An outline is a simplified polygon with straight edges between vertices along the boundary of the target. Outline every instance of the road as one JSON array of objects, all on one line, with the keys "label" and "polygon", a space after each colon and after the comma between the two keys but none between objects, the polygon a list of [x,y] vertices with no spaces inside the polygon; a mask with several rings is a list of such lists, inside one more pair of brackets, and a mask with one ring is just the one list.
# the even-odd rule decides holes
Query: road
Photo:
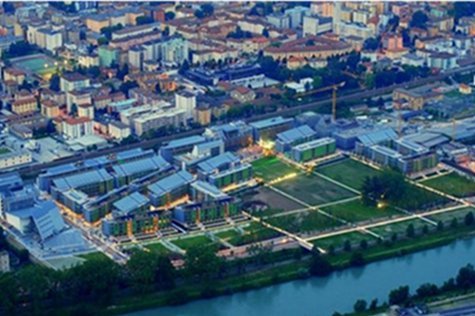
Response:
[{"label": "road", "polygon": [[[195,135],[203,133],[204,128],[198,128],[191,130],[167,136],[161,137],[132,144],[118,146],[111,148],[107,148],[81,154],[45,163],[37,164],[21,167],[17,169],[22,175],[26,175],[35,176],[45,169],[63,164],[97,157],[130,149],[139,148],[147,149],[157,147],[163,143],[175,139]],[[475,65],[468,66],[455,69],[433,76],[426,78],[422,78],[405,83],[397,84],[391,86],[358,92],[345,95],[341,95],[337,98],[337,102],[358,100],[387,94],[398,88],[409,88],[441,80],[458,73],[471,72],[475,71]],[[255,115],[250,118],[244,119],[247,123],[280,115],[285,116],[292,116],[305,111],[311,110],[317,107],[331,104],[331,99],[326,99],[308,103],[290,108],[286,108],[270,113]]]}]

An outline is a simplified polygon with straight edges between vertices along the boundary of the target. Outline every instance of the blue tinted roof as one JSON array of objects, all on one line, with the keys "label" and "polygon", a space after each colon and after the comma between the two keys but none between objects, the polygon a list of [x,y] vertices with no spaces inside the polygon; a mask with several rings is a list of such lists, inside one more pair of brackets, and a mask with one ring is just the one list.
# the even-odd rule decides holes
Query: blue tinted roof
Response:
[{"label": "blue tinted roof", "polygon": [[114,172],[119,176],[126,176],[147,171],[151,171],[151,172],[156,170],[165,168],[169,166],[169,163],[160,156],[153,156],[155,157],[131,161],[126,163],[115,165],[113,167]]},{"label": "blue tinted roof", "polygon": [[371,131],[369,132],[358,136],[359,141],[364,145],[368,146],[380,143],[384,141],[389,140],[396,139],[397,137],[397,133],[391,128],[385,128],[383,129]]},{"label": "blue tinted roof", "polygon": [[194,189],[204,193],[215,198],[226,197],[228,196],[224,193],[218,188],[210,183],[199,180],[191,184],[191,185]]},{"label": "blue tinted roof", "polygon": [[75,188],[94,183],[103,182],[107,180],[113,180],[112,176],[104,169],[97,170],[93,170],[80,173],[53,180],[54,186],[61,190],[66,190]]},{"label": "blue tinted roof", "polygon": [[42,201],[32,207],[18,211],[11,212],[12,214],[21,218],[32,218],[37,231],[41,238],[43,240],[57,233],[65,228],[66,226],[57,207],[55,203],[51,201]]},{"label": "blue tinted roof", "polygon": [[68,229],[52,236],[45,241],[44,242],[45,247],[54,249],[58,250],[59,249],[72,249],[76,250],[81,249],[85,249],[87,246],[85,242],[83,237],[79,231],[75,229]]},{"label": "blue tinted roof", "polygon": [[283,118],[282,116],[279,116],[275,117],[259,121],[248,124],[256,129],[260,129],[269,127],[286,123],[290,123],[293,122],[293,118]]},{"label": "blue tinted roof", "polygon": [[183,170],[170,176],[164,178],[148,186],[148,190],[153,194],[160,196],[169,192],[181,186],[188,184],[193,180],[193,176],[185,170]]},{"label": "blue tinted roof", "polygon": [[208,149],[222,145],[224,145],[223,141],[221,140],[216,140],[212,141],[209,141],[202,143],[196,145],[197,149],[199,150],[203,150]]},{"label": "blue tinted roof", "polygon": [[113,205],[116,211],[122,216],[128,215],[128,214],[141,207],[145,206],[149,203],[149,199],[145,196],[137,192],[135,192],[113,203]]},{"label": "blue tinted roof", "polygon": [[327,137],[323,138],[317,139],[311,141],[300,144],[292,148],[295,150],[301,151],[320,146],[327,144],[333,143],[336,141],[332,138]]},{"label": "blue tinted roof", "polygon": [[111,161],[104,156],[99,157],[90,159],[84,161],[84,166],[87,167],[100,167],[105,165]]},{"label": "blue tinted roof", "polygon": [[22,179],[19,174],[20,173],[14,172],[13,173],[9,173],[1,176],[0,179],[0,191],[6,190],[7,189],[13,186],[20,185],[23,183]]},{"label": "blue tinted roof", "polygon": [[135,148],[137,149],[133,149],[120,152],[116,154],[116,156],[117,160],[121,160],[134,158],[142,156],[153,153],[153,150],[148,150],[144,151],[144,150],[140,148]]},{"label": "blue tinted roof", "polygon": [[291,143],[299,140],[308,138],[313,137],[317,133],[307,125],[303,125],[296,128],[291,129],[278,134],[277,135],[277,139],[285,143]]},{"label": "blue tinted roof", "polygon": [[225,153],[209,159],[198,164],[198,168],[203,171],[203,172],[208,173],[216,169],[217,169],[226,164],[235,163],[237,163],[241,160],[231,152],[225,152]]},{"label": "blue tinted roof", "polygon": [[77,168],[74,164],[70,163],[68,164],[66,164],[49,168],[46,171],[45,175],[51,175],[51,176],[60,174],[71,171],[77,170]]},{"label": "blue tinted roof", "polygon": [[166,145],[161,148],[168,149],[184,146],[191,145],[192,145],[204,142],[206,141],[205,137],[201,136],[192,136],[188,137],[170,141],[167,145]]}]

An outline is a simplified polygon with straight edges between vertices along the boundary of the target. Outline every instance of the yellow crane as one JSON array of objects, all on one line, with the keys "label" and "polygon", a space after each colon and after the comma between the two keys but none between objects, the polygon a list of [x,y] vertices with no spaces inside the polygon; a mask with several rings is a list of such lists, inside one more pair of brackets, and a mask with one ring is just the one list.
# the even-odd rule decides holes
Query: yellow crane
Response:
[{"label": "yellow crane", "polygon": [[317,89],[311,90],[307,92],[300,94],[298,94],[298,96],[302,96],[316,93],[323,92],[330,90],[332,90],[332,121],[336,120],[337,100],[337,90],[345,85],[345,81],[336,84],[324,87]]}]

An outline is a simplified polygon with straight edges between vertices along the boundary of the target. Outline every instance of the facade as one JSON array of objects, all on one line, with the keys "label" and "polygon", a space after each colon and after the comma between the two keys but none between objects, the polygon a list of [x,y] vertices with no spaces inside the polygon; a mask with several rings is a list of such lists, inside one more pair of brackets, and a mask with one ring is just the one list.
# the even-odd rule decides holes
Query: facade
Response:
[{"label": "facade", "polygon": [[294,124],[294,118],[284,118],[279,116],[268,119],[260,121],[250,123],[249,125],[253,128],[253,135],[255,141],[274,141],[277,135],[282,132],[292,128]]},{"label": "facade", "polygon": [[115,139],[120,140],[121,140],[128,137],[132,134],[129,126],[121,122],[117,121],[113,121],[108,124],[108,131],[110,136]]},{"label": "facade", "polygon": [[161,60],[166,63],[172,64],[181,65],[184,61],[189,59],[189,52],[188,41],[184,39],[180,38],[174,38],[164,42],[161,46]]},{"label": "facade", "polygon": [[98,50],[99,64],[102,67],[109,67],[114,64],[119,64],[119,53],[117,49],[108,46],[102,45],[104,46],[99,46]]},{"label": "facade", "polygon": [[302,143],[307,142],[316,138],[316,132],[307,125],[303,125],[298,127],[285,131],[276,135],[276,139],[275,146],[276,151],[281,153],[285,153],[291,150],[292,146],[294,146]]},{"label": "facade", "polygon": [[12,103],[11,108],[12,112],[21,115],[34,112],[38,110],[37,102],[36,98],[32,97],[28,97],[30,98],[27,98],[16,100]]},{"label": "facade", "polygon": [[93,123],[90,118],[84,117],[79,118],[68,118],[62,122],[62,132],[64,136],[71,139],[75,139],[83,136],[92,135],[93,133]]},{"label": "facade", "polygon": [[322,138],[303,143],[292,147],[290,154],[291,159],[299,163],[303,163],[326,156],[334,153],[336,149],[336,143],[334,139],[326,137],[328,138]]},{"label": "facade", "polygon": [[193,176],[186,171],[182,170],[170,176],[164,178],[152,184],[147,187],[149,197],[151,201],[151,205],[155,207],[169,207],[170,205],[178,200],[183,199],[187,197],[189,192],[189,186],[193,180]]},{"label": "facade", "polygon": [[194,117],[194,113],[196,108],[196,95],[191,92],[184,90],[186,91],[182,91],[175,93],[175,104],[178,109],[185,111],[185,115],[187,120],[191,119]]},{"label": "facade", "polygon": [[77,73],[64,73],[60,78],[60,87],[61,91],[66,92],[72,91],[75,90],[79,90],[83,88],[86,88],[90,86],[90,80],[86,77]]},{"label": "facade", "polygon": [[227,187],[232,185],[236,185],[247,181],[252,178],[252,167],[250,164],[241,162],[240,158],[229,152],[227,152],[204,161],[198,164],[197,173],[198,171],[198,178],[211,184],[219,188]]},{"label": "facade", "polygon": [[4,147],[0,147],[0,169],[5,169],[25,164],[31,163],[33,160],[32,161],[32,156],[30,152],[25,150],[19,151],[14,151],[8,148]]}]

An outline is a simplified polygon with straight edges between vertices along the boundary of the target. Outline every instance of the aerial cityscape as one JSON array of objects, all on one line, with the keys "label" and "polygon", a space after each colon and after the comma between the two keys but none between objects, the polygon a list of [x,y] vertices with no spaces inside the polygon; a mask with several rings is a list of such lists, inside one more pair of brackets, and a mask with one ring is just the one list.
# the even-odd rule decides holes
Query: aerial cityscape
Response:
[{"label": "aerial cityscape", "polygon": [[0,1],[0,315],[304,315],[327,316],[400,315],[475,315],[475,2],[369,1],[317,1],[295,2],[254,1],[206,2],[170,1]]}]

